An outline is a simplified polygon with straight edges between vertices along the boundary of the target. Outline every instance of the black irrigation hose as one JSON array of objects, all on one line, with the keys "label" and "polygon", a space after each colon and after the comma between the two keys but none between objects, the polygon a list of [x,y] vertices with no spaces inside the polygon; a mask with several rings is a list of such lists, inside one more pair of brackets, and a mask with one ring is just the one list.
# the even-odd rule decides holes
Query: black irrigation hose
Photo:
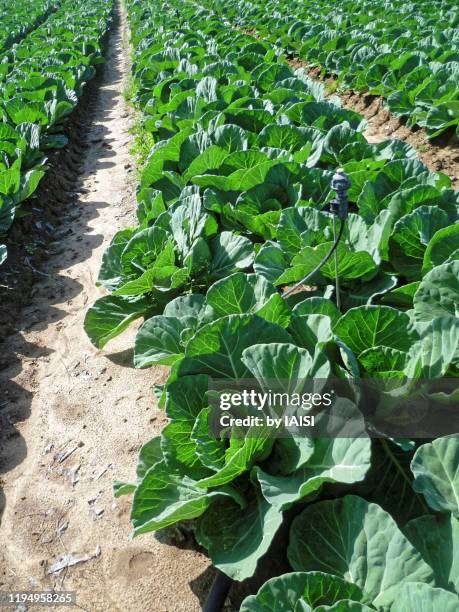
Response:
[{"label": "black irrigation hose", "polygon": [[203,608],[203,612],[219,612],[221,611],[234,580],[218,570],[217,569],[217,574],[212,585],[211,589]]},{"label": "black irrigation hose", "polygon": [[307,281],[316,274],[331,257],[337,248],[343,234],[345,225],[345,221],[341,220],[339,232],[330,251],[327,254],[311,272],[305,277],[281,295],[284,299],[286,298]]}]

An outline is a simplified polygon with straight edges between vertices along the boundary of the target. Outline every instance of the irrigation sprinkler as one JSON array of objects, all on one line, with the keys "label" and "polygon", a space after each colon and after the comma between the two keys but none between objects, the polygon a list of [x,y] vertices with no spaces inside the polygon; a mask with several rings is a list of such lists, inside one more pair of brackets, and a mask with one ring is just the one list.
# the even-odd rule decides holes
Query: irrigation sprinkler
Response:
[{"label": "irrigation sprinkler", "polygon": [[[333,215],[333,227],[334,241],[332,247],[315,268],[296,284],[285,292],[282,296],[285,299],[317,273],[333,255],[335,255],[336,293],[336,303],[339,310],[340,308],[340,293],[338,269],[338,256],[337,247],[343,235],[346,221],[348,216],[348,191],[351,185],[350,179],[342,168],[338,168],[332,178],[331,183],[331,187],[336,193],[336,197],[330,204],[330,211]],[[337,219],[341,220],[339,230],[337,231]]]},{"label": "irrigation sprinkler", "polygon": [[[343,228],[348,216],[348,191],[352,183],[342,168],[339,168],[332,177],[331,186],[336,193],[336,198],[330,203],[330,209],[333,214],[333,229],[334,243],[337,243],[337,218],[339,218]],[[341,309],[340,292],[338,268],[339,263],[338,256],[338,251],[336,247],[334,251],[335,265],[335,274],[336,278],[335,282],[336,292],[336,305],[339,311]]]}]

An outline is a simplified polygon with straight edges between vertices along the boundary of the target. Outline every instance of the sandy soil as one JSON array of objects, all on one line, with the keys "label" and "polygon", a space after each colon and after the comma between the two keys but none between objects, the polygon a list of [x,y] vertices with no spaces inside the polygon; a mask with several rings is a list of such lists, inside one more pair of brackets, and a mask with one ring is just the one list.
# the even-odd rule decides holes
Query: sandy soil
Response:
[{"label": "sandy soil", "polygon": [[[92,611],[141,610],[174,612],[199,610],[213,576],[207,559],[184,537],[175,543],[172,536],[156,538],[152,534],[130,541],[129,498],[113,499],[112,484],[115,479],[132,480],[139,446],[159,431],[165,418],[155,407],[150,385],[164,377],[164,370],[137,371],[130,367],[134,330],[113,342],[103,354],[88,342],[82,327],[86,308],[103,292],[94,286],[104,248],[115,232],[133,222],[135,206],[133,161],[130,155],[130,114],[122,95],[129,69],[125,17],[119,13],[108,40],[108,61],[102,73],[100,87],[94,94],[92,121],[82,131],[87,137],[78,197],[59,228],[60,249],[42,265],[28,305],[19,316],[16,333],[7,339],[0,351],[4,367],[0,372],[0,485],[0,514],[0,591],[51,588],[76,591],[79,608]],[[88,559],[56,573],[52,566],[70,554]]]}]

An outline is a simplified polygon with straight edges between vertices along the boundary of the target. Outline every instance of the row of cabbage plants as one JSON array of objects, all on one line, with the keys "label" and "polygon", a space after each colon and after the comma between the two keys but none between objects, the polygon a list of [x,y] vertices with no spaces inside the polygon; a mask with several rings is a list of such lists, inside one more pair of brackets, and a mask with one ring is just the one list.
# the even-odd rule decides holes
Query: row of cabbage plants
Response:
[{"label": "row of cabbage plants", "polygon": [[225,2],[210,0],[206,4],[243,28],[254,29],[263,37],[283,47],[312,66],[318,66],[328,73],[336,74],[342,87],[384,97],[387,107],[394,116],[407,118],[407,124],[425,127],[431,139],[448,129],[459,131],[459,13],[456,3],[446,0],[433,4],[427,0],[419,0],[415,2],[367,0],[356,4],[354,0],[346,0],[337,5],[326,0],[280,0],[257,1],[235,0]]},{"label": "row of cabbage plants", "polygon": [[[254,379],[265,389],[271,380],[339,379],[347,382],[369,377],[384,381],[457,377],[459,360],[459,264],[457,260],[458,198],[445,175],[428,171],[408,145],[394,140],[370,145],[361,134],[366,124],[358,114],[341,108],[338,100],[324,100],[323,88],[289,66],[280,50],[230,27],[213,13],[194,4],[131,1],[127,2],[134,52],[133,75],[144,141],[154,142],[142,172],[138,192],[138,225],[117,232],[104,254],[98,282],[110,292],[89,308],[84,326],[92,342],[100,348],[141,316],[145,319],[136,336],[135,366],[170,365],[167,383],[157,387],[158,404],[166,410],[168,423],[160,435],[147,442],[140,451],[136,483],[116,483],[116,495],[133,494],[132,519],[135,536],[190,520],[197,540],[206,549],[215,566],[237,581],[251,577],[282,526],[296,514],[290,529],[287,556],[293,572],[273,579],[241,605],[243,610],[405,610],[420,597],[425,610],[453,609],[457,602],[458,515],[458,439],[451,435],[428,440],[358,437],[313,438],[288,435],[275,439],[265,431],[242,436],[235,426],[228,440],[210,433],[210,378],[223,379],[229,388],[243,379]],[[283,290],[309,273],[332,244],[331,179],[335,167],[342,166],[353,180],[349,195],[351,211],[339,253],[341,308],[336,304],[334,264],[327,264],[308,286],[284,300]],[[429,400],[454,405],[454,393]],[[388,402],[374,408],[375,415],[390,410]]]},{"label": "row of cabbage plants", "polygon": [[[113,5],[112,0],[67,0],[40,26],[4,53],[0,65],[0,236],[6,234],[17,214],[28,214],[23,210],[18,210],[21,203],[33,194],[46,170],[47,150],[65,146],[67,139],[62,133],[63,123],[76,106],[82,94],[85,83],[95,75],[95,66],[102,61],[101,40],[110,25]],[[6,247],[0,244],[0,264],[6,257]]]},{"label": "row of cabbage plants", "polygon": [[36,0],[32,2],[25,0],[19,0],[13,4],[8,0],[2,0],[0,3],[0,54],[5,52],[8,47],[17,42],[33,29],[46,19],[49,14],[57,8],[59,4],[58,0]]}]

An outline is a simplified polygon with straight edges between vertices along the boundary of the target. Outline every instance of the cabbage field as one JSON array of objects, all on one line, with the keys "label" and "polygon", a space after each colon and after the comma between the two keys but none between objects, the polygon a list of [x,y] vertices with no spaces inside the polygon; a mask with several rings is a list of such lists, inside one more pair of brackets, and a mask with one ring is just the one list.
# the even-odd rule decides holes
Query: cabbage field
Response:
[{"label": "cabbage field", "polygon": [[[133,493],[132,520],[135,536],[192,519],[197,541],[206,549],[214,565],[236,581],[251,577],[286,519],[292,525],[285,545],[292,572],[273,578],[242,604],[241,610],[457,610],[459,445],[455,435],[425,440],[385,438],[271,438],[265,435],[218,439],[209,434],[209,378],[255,379],[267,387],[270,380],[314,378],[440,379],[459,375],[459,253],[458,197],[446,175],[428,170],[417,158],[416,151],[400,140],[369,144],[362,133],[367,125],[360,115],[325,97],[323,86],[288,65],[284,51],[296,51],[343,74],[343,83],[386,95],[392,111],[410,114],[412,121],[437,132],[457,123],[457,118],[439,120],[457,107],[457,29],[441,30],[419,46],[419,38],[404,36],[407,50],[394,43],[396,1],[387,17],[389,45],[379,27],[380,47],[363,26],[372,14],[366,6],[351,16],[362,35],[334,33],[346,16],[327,20],[323,3],[302,4],[229,2],[214,14],[212,2],[203,6],[139,1],[128,3],[134,58],[135,103],[142,112],[142,126],[153,144],[142,171],[138,191],[138,226],[117,232],[104,256],[98,282],[110,292],[89,309],[84,326],[93,343],[101,348],[139,317],[145,319],[136,336],[134,362],[139,369],[161,364],[170,366],[169,379],[157,392],[169,420],[160,437],[147,441],[140,454],[136,483],[116,483],[115,494]],[[341,308],[336,307],[336,267],[330,259],[314,277],[313,286],[284,300],[282,291],[311,273],[333,244],[333,215],[329,210],[331,178],[336,167],[342,167],[352,182],[346,235],[337,250]],[[421,38],[431,22],[424,16],[407,22]],[[458,12],[442,3],[441,18],[457,23]],[[440,400],[457,408],[457,390]],[[315,24],[298,21],[298,4]],[[413,80],[425,84],[413,98]],[[239,27],[260,31],[256,39]],[[329,25],[316,24],[318,13]],[[350,53],[347,34],[354,42]]]},{"label": "cabbage field", "polygon": [[406,116],[410,125],[418,125],[426,128],[430,137],[435,137],[452,126],[459,135],[458,65],[459,53],[459,10],[456,4],[448,0],[433,3],[423,0],[414,2],[366,0],[357,4],[349,0],[340,3],[338,11],[335,4],[322,0],[305,2],[295,1],[247,2],[243,0],[233,0],[218,5],[219,14],[227,16],[236,24],[245,28],[253,28],[264,37],[309,63],[337,76],[344,87],[383,96],[390,111],[396,116]]},{"label": "cabbage field", "polygon": [[[203,1],[124,0],[132,48],[131,101],[135,111],[138,161],[136,223],[116,232],[104,253],[97,282],[105,293],[87,308],[83,330],[100,351],[130,327],[136,327],[133,363],[149,377],[156,366],[167,366],[166,382],[155,385],[150,401],[165,411],[167,423],[158,437],[139,432],[144,440],[133,479],[114,482],[114,497],[130,496],[132,532],[147,546],[153,532],[174,527],[189,529],[218,571],[211,610],[222,610],[227,590],[246,580],[251,594],[237,607],[243,612],[435,612],[459,611],[459,196],[451,177],[420,162],[417,149],[402,140],[367,141],[367,120],[330,94],[314,68],[336,76],[341,91],[354,90],[382,97],[389,111],[432,140],[445,134],[457,144],[459,125],[459,9],[453,1],[397,0],[330,3],[323,0]],[[109,0],[52,1],[21,3],[0,27],[0,235],[5,235],[16,217],[26,214],[28,201],[46,172],[47,151],[67,145],[61,129],[103,59],[102,38],[110,27],[113,6]],[[311,379],[323,389],[346,389],[337,406],[345,415],[352,404],[359,407],[359,431],[354,435],[296,435],[286,427],[278,437],[268,428],[230,426],[223,436],[213,434],[215,379],[228,391],[253,380],[264,392],[275,383],[290,393],[300,392]],[[347,187],[336,187],[343,177],[350,179]],[[0,262],[8,255],[0,245]],[[0,0],[0,14],[9,6]]]}]

